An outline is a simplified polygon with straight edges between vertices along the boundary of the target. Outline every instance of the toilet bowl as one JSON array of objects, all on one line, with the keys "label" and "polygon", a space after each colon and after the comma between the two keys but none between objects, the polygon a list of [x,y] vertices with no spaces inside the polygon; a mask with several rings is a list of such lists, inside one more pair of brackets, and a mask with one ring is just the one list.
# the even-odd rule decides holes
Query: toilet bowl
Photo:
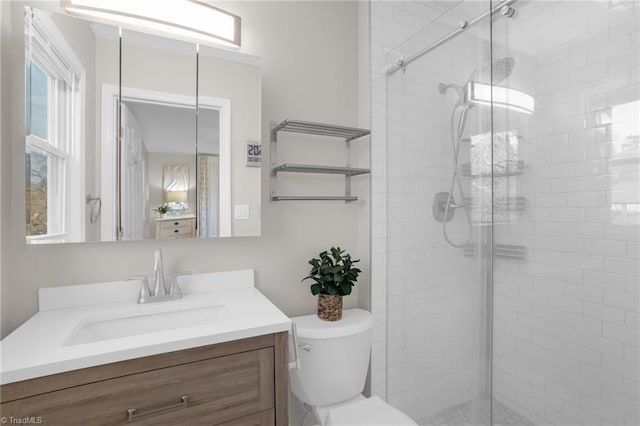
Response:
[{"label": "toilet bowl", "polygon": [[402,426],[417,425],[410,417],[376,397],[365,398],[362,394],[368,370],[372,337],[373,320],[370,313],[361,309],[344,310],[342,320],[333,322],[321,320],[315,314],[292,318],[296,335],[296,348],[291,337],[289,341],[291,354],[298,354],[290,373],[291,390],[298,399],[311,408],[321,426],[336,426],[359,425]]},{"label": "toilet bowl", "polygon": [[356,401],[352,401],[339,407],[329,410],[324,426],[344,426],[348,425],[353,426],[407,426],[416,424],[411,418],[399,410],[386,403],[377,396],[367,398],[361,397]]}]

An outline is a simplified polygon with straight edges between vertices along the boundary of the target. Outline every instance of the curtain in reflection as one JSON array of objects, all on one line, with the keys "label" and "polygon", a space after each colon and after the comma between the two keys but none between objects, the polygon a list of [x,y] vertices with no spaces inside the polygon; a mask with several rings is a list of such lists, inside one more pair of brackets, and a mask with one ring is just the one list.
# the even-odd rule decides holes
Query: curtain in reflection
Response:
[{"label": "curtain in reflection", "polygon": [[217,236],[218,187],[218,156],[208,155],[198,155],[198,224],[199,222],[198,233],[198,237],[211,238]]}]

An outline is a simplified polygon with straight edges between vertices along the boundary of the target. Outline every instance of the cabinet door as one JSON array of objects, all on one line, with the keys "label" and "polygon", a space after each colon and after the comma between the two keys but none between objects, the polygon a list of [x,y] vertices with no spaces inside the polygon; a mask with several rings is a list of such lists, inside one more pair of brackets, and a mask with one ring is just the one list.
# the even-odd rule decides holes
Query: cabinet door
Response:
[{"label": "cabinet door", "polygon": [[[9,418],[41,418],[44,425],[84,426],[89,425],[121,425],[128,424],[162,426],[191,424],[200,425],[217,425],[274,408],[274,358],[273,347],[258,350],[190,363],[112,379],[53,392],[2,404],[2,416]],[[180,401],[183,396],[188,396],[188,406]],[[129,412],[132,408],[136,413],[130,422]]]}]

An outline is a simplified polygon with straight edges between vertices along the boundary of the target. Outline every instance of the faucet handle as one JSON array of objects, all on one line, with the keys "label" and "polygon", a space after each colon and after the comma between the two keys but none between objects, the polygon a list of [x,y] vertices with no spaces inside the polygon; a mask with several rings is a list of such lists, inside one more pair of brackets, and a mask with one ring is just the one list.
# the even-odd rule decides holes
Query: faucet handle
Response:
[{"label": "faucet handle", "polygon": [[191,271],[181,271],[172,274],[168,277],[170,284],[169,294],[178,298],[182,297],[181,291],[178,282],[178,278],[182,276],[187,276],[191,275]]},{"label": "faucet handle", "polygon": [[151,292],[149,286],[148,277],[144,275],[133,275],[135,276],[130,276],[125,279],[125,281],[141,281],[141,286],[137,302],[138,304],[143,303],[148,300],[151,296]]}]

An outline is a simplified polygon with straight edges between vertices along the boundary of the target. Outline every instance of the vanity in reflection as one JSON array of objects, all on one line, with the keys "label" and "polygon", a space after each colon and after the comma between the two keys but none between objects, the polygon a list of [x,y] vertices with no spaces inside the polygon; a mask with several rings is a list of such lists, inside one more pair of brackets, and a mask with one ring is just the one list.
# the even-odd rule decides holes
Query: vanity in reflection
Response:
[{"label": "vanity in reflection", "polygon": [[[94,22],[27,6],[19,19],[17,10],[12,11],[15,31],[24,33],[26,102],[25,139],[26,167],[26,231],[28,243],[86,242],[167,238],[170,231],[174,238],[255,236],[260,234],[260,169],[247,161],[247,145],[260,140],[261,100],[260,58]],[[180,221],[179,230],[164,225]],[[235,216],[235,210],[249,213]]]},{"label": "vanity in reflection", "polygon": [[196,234],[196,216],[192,214],[184,214],[171,217],[161,217],[155,219],[156,229],[156,233],[155,235],[156,239],[166,239],[189,238],[193,238]]}]

